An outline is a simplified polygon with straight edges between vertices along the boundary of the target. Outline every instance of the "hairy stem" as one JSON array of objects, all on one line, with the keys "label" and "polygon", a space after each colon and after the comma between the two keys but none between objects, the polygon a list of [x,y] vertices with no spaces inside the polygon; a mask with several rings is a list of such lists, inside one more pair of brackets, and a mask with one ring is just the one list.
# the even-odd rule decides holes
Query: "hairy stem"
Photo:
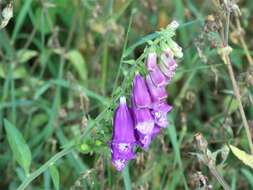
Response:
[{"label": "hairy stem", "polygon": [[253,65],[253,60],[250,54],[250,52],[247,46],[243,36],[242,34],[242,30],[239,18],[238,17],[237,15],[235,18],[235,20],[237,29],[239,33],[239,40],[244,50],[249,63],[251,64],[249,65]]},{"label": "hairy stem", "polygon": [[[227,66],[230,79],[232,83],[234,94],[239,104],[239,108],[243,123],[244,127],[246,131],[248,141],[250,148],[251,154],[253,154],[253,147],[252,138],[250,130],[246,117],[244,109],[242,104],[241,97],[238,85],[237,84],[234,73],[230,58],[228,53],[225,53],[224,55],[225,63]],[[227,11],[226,14],[226,19],[225,28],[226,26],[225,34],[225,38],[223,39],[223,43],[227,48],[228,44],[228,39],[229,29],[230,15],[230,11]]]},{"label": "hairy stem", "polygon": [[218,181],[222,187],[226,190],[230,190],[230,188],[226,181],[224,179],[217,170],[217,168],[211,164],[212,165],[208,165],[209,168],[211,173],[212,173],[212,174]]},{"label": "hairy stem", "polygon": [[225,56],[225,57],[229,74],[232,84],[234,93],[237,100],[239,104],[239,109],[242,119],[244,127],[246,131],[247,137],[251,152],[252,155],[253,153],[253,149],[252,136],[250,130],[250,128],[247,121],[245,113],[241,100],[241,96],[239,90],[239,89],[236,82],[235,77],[232,66],[231,61],[228,55]]}]

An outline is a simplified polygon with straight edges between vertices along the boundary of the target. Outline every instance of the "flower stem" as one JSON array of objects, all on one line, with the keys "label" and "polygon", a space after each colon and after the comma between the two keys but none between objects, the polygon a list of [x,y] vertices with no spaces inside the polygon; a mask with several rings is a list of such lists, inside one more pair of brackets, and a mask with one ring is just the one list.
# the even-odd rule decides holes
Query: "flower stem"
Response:
[{"label": "flower stem", "polygon": [[50,159],[39,168],[29,175],[28,178],[25,179],[22,183],[17,189],[18,190],[23,190],[36,178],[42,173],[46,171],[50,166],[51,165],[61,158],[65,156],[66,155],[71,152],[74,146],[73,145],[71,146],[66,148],[62,150],[56,154]]},{"label": "flower stem", "polygon": [[[230,54],[225,53],[224,55],[225,63],[227,66],[228,71],[233,88],[234,94],[239,104],[239,108],[243,123],[244,127],[246,131],[248,141],[250,148],[251,154],[253,154],[253,147],[252,138],[250,130],[246,117],[244,109],[242,104],[241,97],[240,93],[239,88],[236,81],[233,69],[229,55]],[[226,26],[225,34],[225,38],[223,39],[223,43],[227,48],[228,44],[228,39],[229,29],[230,15],[230,11],[227,11],[226,14],[226,19],[225,28]]]}]

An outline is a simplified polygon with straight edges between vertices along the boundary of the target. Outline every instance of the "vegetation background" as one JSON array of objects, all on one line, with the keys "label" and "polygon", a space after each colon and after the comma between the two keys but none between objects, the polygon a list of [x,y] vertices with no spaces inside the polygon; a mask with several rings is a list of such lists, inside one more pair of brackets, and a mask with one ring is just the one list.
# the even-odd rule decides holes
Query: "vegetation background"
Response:
[{"label": "vegetation background", "polygon": [[[35,171],[59,151],[79,138],[89,123],[93,123],[95,127],[88,133],[82,143],[64,157],[46,165],[42,173],[30,184],[28,189],[146,189],[212,189],[222,189],[219,177],[223,176],[222,180],[227,182],[231,189],[253,189],[253,176],[252,169],[244,164],[233,155],[225,145],[232,144],[249,153],[247,137],[238,108],[239,104],[234,95],[230,77],[219,53],[220,39],[218,30],[223,27],[219,20],[220,9],[213,5],[219,0],[210,1],[206,0],[99,0],[13,0],[14,13],[7,26],[0,31],[0,190],[15,189],[27,178],[26,174]],[[128,76],[128,72],[134,62],[141,54],[147,41],[156,37],[154,32],[168,25],[173,20],[177,20],[181,24],[176,33],[176,40],[183,49],[184,57],[178,61],[179,68],[173,81],[168,87],[169,97],[168,102],[174,105],[174,110],[169,116],[171,123],[168,129],[164,130],[152,144],[148,152],[139,151],[136,160],[130,162],[129,167],[122,173],[117,172],[110,163],[110,151],[106,143],[110,140],[112,109],[105,109],[113,98],[112,93],[115,89],[119,91],[123,78]],[[253,72],[252,68],[253,28],[253,4],[251,0],[236,0],[241,12],[241,17],[231,16],[229,39],[229,43],[233,50],[230,55],[235,77],[241,93],[241,99],[251,130],[253,115],[252,98]],[[196,133],[201,133],[206,140],[214,162],[215,170],[202,160],[201,144],[195,143]],[[1,10],[10,2],[2,0],[0,6]],[[96,117],[103,113],[102,119]],[[118,71],[120,77],[116,80]]]}]

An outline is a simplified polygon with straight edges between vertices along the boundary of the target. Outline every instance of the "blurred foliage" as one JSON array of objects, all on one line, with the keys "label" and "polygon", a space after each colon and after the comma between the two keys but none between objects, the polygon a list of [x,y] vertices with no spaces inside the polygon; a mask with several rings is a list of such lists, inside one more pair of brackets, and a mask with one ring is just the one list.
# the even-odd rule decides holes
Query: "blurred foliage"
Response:
[{"label": "blurred foliage", "polygon": [[[217,169],[233,189],[253,189],[252,170],[230,153],[225,161],[221,156],[225,144],[232,144],[246,151],[249,150],[246,136],[238,109],[238,103],[234,97],[230,80],[226,69],[215,48],[221,43],[217,31],[221,25],[214,20],[216,10],[211,1],[176,0],[172,1],[160,0],[105,0],[13,0],[13,16],[6,27],[0,31],[0,180],[0,189],[16,189],[26,177],[26,173],[34,171],[64,147],[76,140],[85,131],[88,122],[97,126],[91,129],[91,133],[85,137],[79,147],[55,163],[30,185],[30,189],[122,189],[126,188],[139,189],[202,189],[211,185],[213,189],[221,189],[220,185],[203,163],[201,163],[193,153],[197,151],[193,141],[195,133],[201,132],[208,142],[210,151],[217,152]],[[174,109],[169,118],[172,124],[153,142],[149,152],[138,151],[137,159],[129,164],[129,172],[119,173],[111,166],[109,145],[111,129],[112,109],[105,109],[112,100],[123,88],[120,84],[124,77],[129,75],[133,60],[140,56],[144,48],[144,43],[156,36],[154,32],[170,23],[175,18],[181,25],[177,32],[177,42],[183,47],[184,57],[178,62],[179,68],[174,80],[168,89],[170,103],[174,104]],[[241,13],[240,21],[242,31],[238,31],[233,15],[231,21],[230,44],[233,49],[231,58],[241,92],[243,105],[249,122],[253,119],[252,95],[253,89],[253,70],[240,37],[244,39],[251,55],[253,46],[253,21],[252,17],[253,5],[251,0],[237,0]],[[22,160],[21,152],[26,152],[24,156],[29,157],[30,151],[32,155],[30,169]],[[126,43],[126,53],[119,67],[125,41]],[[10,1],[0,1],[1,11]],[[97,116],[102,112],[106,119],[101,122]],[[15,151],[14,141],[24,148]],[[120,69],[119,82],[114,83],[119,68]],[[131,14],[133,19],[132,24],[128,27]],[[25,167],[26,172],[21,167]]]}]

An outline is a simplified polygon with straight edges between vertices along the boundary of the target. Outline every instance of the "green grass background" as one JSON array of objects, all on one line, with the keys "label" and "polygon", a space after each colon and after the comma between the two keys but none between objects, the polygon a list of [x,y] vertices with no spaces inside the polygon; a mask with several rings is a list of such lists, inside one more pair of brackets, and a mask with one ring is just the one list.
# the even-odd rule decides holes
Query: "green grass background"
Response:
[{"label": "green grass background", "polygon": [[[0,189],[15,189],[26,177],[24,171],[15,160],[9,146],[4,128],[4,118],[8,119],[22,134],[32,153],[31,172],[34,171],[68,144],[76,140],[78,135],[85,130],[86,122],[95,122],[95,127],[86,138],[82,145],[57,162],[31,183],[28,189],[54,189],[59,175],[60,189],[196,189],[191,178],[197,171],[202,171],[214,189],[221,189],[220,185],[205,166],[192,154],[195,150],[193,139],[196,133],[201,132],[207,140],[212,151],[218,150],[227,143],[235,144],[245,150],[249,150],[237,103],[233,96],[232,86],[225,66],[205,34],[204,27],[205,18],[214,12],[211,1],[193,0],[106,0],[102,1],[84,0],[14,0],[14,16],[6,27],[0,31]],[[175,39],[183,49],[184,57],[178,61],[178,70],[174,79],[167,89],[169,93],[168,102],[174,105],[174,110],[169,116],[170,126],[155,139],[148,152],[138,151],[136,160],[130,162],[126,170],[122,173],[117,172],[110,163],[110,151],[107,144],[110,139],[112,110],[103,111],[110,103],[114,97],[111,96],[112,91],[118,88],[132,66],[126,60],[136,59],[140,56],[147,41],[157,36],[154,32],[167,25],[174,19],[180,23]],[[230,36],[230,43],[233,48],[231,58],[241,92],[244,108],[249,121],[253,119],[252,94],[252,69],[247,60],[242,46]],[[245,166],[230,153],[225,163],[217,166],[220,172],[233,189],[253,189],[253,177],[252,170]],[[252,12],[253,6],[251,0],[240,0],[239,4],[242,13],[241,23],[245,32],[245,39],[251,55],[253,46]],[[96,123],[99,118],[95,119],[102,112],[104,121]],[[218,165],[223,158],[217,158]]]}]

